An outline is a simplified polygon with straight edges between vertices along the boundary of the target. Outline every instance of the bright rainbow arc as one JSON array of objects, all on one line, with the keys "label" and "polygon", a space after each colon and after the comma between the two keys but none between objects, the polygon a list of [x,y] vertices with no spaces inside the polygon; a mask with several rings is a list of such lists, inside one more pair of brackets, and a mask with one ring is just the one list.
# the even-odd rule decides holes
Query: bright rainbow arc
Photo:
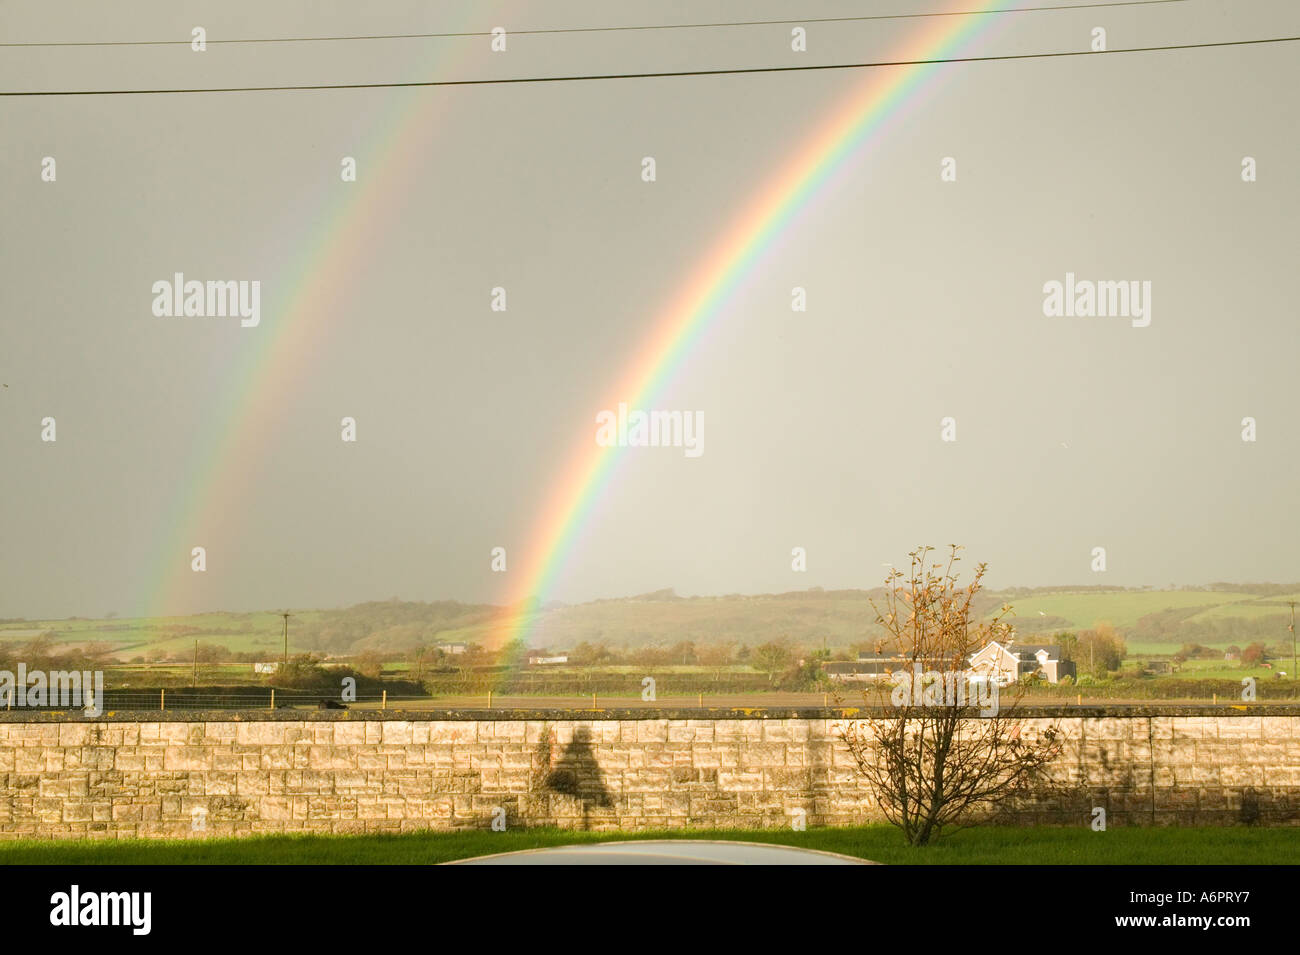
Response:
[{"label": "bright rainbow arc", "polygon": [[[700,340],[718,322],[733,294],[791,222],[899,112],[922,89],[924,81],[936,78],[945,67],[934,63],[874,69],[857,92],[848,99],[738,217],[666,309],[661,322],[603,408],[625,400],[630,408],[649,408],[671,383]],[[534,533],[519,584],[506,602],[507,616],[492,629],[492,642],[529,641],[542,615],[542,605],[558,581],[627,449],[597,446],[593,427],[585,442],[580,444],[558,481]],[[996,6],[1006,10],[1005,0],[982,0],[978,5],[960,4],[971,15],[937,19],[893,60],[934,60],[949,57],[991,25],[985,10]]]}]

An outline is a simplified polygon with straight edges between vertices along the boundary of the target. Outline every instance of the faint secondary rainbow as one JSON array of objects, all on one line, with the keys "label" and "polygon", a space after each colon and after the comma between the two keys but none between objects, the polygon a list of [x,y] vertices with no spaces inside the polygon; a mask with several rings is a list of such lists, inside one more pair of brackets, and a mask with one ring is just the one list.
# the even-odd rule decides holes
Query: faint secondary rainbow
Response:
[{"label": "faint secondary rainbow", "polygon": [[[357,182],[344,183],[335,178],[341,156],[317,156],[334,185],[326,200],[302,210],[291,221],[292,234],[311,236],[291,246],[296,255],[272,277],[263,276],[263,287],[272,298],[257,330],[235,329],[239,351],[232,371],[210,385],[228,400],[214,406],[212,426],[196,429],[202,435],[216,431],[217,439],[206,445],[196,444],[180,491],[160,520],[156,566],[142,579],[155,590],[141,595],[142,616],[162,616],[171,605],[195,606],[198,575],[189,572],[189,553],[217,523],[239,513],[241,498],[256,477],[267,448],[279,432],[268,410],[281,406],[310,368],[314,347],[343,316],[348,315],[353,276],[364,272],[366,262],[383,248],[382,233],[391,221],[405,210],[408,185],[423,168],[428,142],[438,133],[437,117],[454,99],[423,90],[391,91],[378,118],[370,123],[371,132],[352,154],[358,163]],[[485,36],[467,36],[441,41],[455,45],[456,55],[437,65],[444,69],[488,42]],[[500,3],[485,5],[465,4],[462,14],[484,20],[495,15]],[[311,97],[322,94],[308,91],[282,95]],[[464,20],[444,32],[466,30]]]},{"label": "faint secondary rainbow", "polygon": [[[780,169],[716,242],[664,311],[651,336],[601,407],[612,408],[625,401],[630,408],[651,408],[705,335],[725,313],[727,303],[800,210],[809,205],[861,149],[878,140],[888,126],[946,67],[932,63],[870,69],[861,85],[827,117],[806,144]],[[492,629],[492,642],[521,639],[527,644],[541,616],[540,608],[558,581],[626,450],[596,445],[592,426],[580,436],[545,505],[523,562],[523,569],[506,602],[507,616]],[[996,22],[989,9],[1007,10],[1006,0],[964,2],[950,15],[932,19],[889,59],[899,61],[935,60],[949,57]]]}]

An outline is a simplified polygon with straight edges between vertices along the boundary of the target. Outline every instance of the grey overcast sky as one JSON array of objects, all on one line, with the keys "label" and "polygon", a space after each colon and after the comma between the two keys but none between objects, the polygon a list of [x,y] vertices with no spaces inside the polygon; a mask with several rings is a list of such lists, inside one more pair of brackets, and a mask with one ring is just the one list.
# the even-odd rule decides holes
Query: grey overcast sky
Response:
[{"label": "grey overcast sky", "polygon": [[[891,69],[404,89],[0,98],[0,617],[335,606],[391,596],[495,602],[508,596],[556,481],[702,261],[825,123],[867,84],[891,82]],[[575,601],[675,587],[682,595],[871,586],[916,543],[963,543],[996,585],[1195,583],[1299,579],[1296,224],[1300,219],[1300,43],[945,65],[805,204],[737,288],[654,406],[703,414],[703,455],[665,448],[629,449],[546,598]],[[895,14],[979,8],[977,0],[471,3],[18,3],[0,5],[0,42],[184,40],[200,25],[210,39],[468,31],[475,37],[256,44],[0,47],[0,90],[365,83],[839,63],[893,58],[936,29],[933,17],[807,24],[807,53],[791,50],[791,24],[650,31],[508,34],[505,53],[492,53],[487,31]],[[1189,0],[1141,6],[988,14],[962,49],[970,55],[1086,50],[1100,25],[1111,49],[1300,35],[1300,6],[1288,0]],[[260,280],[261,321],[154,316],[154,281]],[[1044,283],[1077,279],[1151,282],[1149,326],[1116,317],[1046,317]],[[207,572],[190,572],[191,546],[206,547]],[[505,575],[489,566],[497,545],[511,557]],[[342,417],[357,419],[357,442],[341,441]],[[791,548],[807,548],[807,572],[792,571]],[[344,156],[357,158],[357,182],[341,181]],[[942,158],[956,159],[956,182],[940,181]],[[807,311],[792,311],[793,287],[807,289]],[[656,182],[641,180],[644,156],[656,158]],[[1093,547],[1106,548],[1106,572],[1092,571]],[[1257,441],[1242,441],[1244,417],[1257,419]],[[1257,182],[1242,181],[1245,156],[1257,160]],[[507,289],[506,311],[489,307],[496,286]],[[943,418],[955,418],[956,441],[942,441]],[[44,418],[56,419],[56,441],[42,441]]]}]

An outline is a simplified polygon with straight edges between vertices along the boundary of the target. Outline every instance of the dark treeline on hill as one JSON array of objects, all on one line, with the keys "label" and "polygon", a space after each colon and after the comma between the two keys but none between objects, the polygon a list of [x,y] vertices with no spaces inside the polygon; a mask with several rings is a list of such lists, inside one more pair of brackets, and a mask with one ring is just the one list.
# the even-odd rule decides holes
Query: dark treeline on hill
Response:
[{"label": "dark treeline on hill", "polygon": [[[155,625],[146,629],[171,637],[184,636],[236,636],[256,632],[254,627],[250,622],[238,627],[197,626],[178,624]],[[138,625],[132,624],[102,626],[97,628],[100,632],[116,632],[136,629]]]},{"label": "dark treeline on hill", "polygon": [[[1286,632],[1289,622],[1289,609],[1276,615],[1248,617],[1210,617],[1200,620],[1189,619],[1207,610],[1205,606],[1181,608],[1173,608],[1142,616],[1132,628],[1131,636],[1138,639],[1169,642],[1220,643],[1227,640],[1274,639]],[[1286,606],[1279,603],[1280,612]]]},{"label": "dark treeline on hill", "polygon": [[1153,588],[1145,587],[1125,588],[1112,585],[1057,585],[1053,586],[1029,587],[1011,587],[989,592],[1006,599],[1028,597],[1040,595],[1071,594],[1091,594],[1141,592],[1148,591]]},{"label": "dark treeline on hill", "polygon": [[[820,600],[824,601],[882,599],[885,594],[885,588],[828,590],[816,586],[803,590],[766,594],[748,594],[734,593],[721,595],[679,596],[674,589],[668,588],[628,597],[601,598],[588,602],[590,606],[625,604],[630,603],[744,602],[761,601]],[[583,605],[555,604],[557,608]]]},{"label": "dark treeline on hill", "polygon": [[[1069,594],[1138,593],[1166,588],[1140,587],[1118,587],[1111,585],[1055,585],[1034,587],[1010,587],[990,592],[1004,598],[1021,598],[1044,595]],[[1214,582],[1206,585],[1194,585],[1168,588],[1177,591],[1205,591],[1219,593],[1238,593],[1259,596],[1279,596],[1300,592],[1300,583],[1283,584]]]},{"label": "dark treeline on hill", "polygon": [[316,652],[337,654],[363,652],[369,650],[383,652],[408,649],[436,642],[442,633],[487,622],[502,612],[496,606],[466,604],[455,601],[407,602],[395,600],[373,601],[338,610],[324,612],[299,624],[295,643]]},{"label": "dark treeline on hill", "polygon": [[1016,617],[1010,618],[1017,634],[1024,635],[1049,633],[1067,629],[1070,623],[1063,617],[1051,615],[1036,616]]},{"label": "dark treeline on hill", "polygon": [[1261,583],[1256,584],[1240,583],[1217,582],[1207,586],[1205,589],[1216,592],[1228,592],[1245,593],[1260,596],[1280,596],[1300,592],[1300,583],[1283,584]]}]

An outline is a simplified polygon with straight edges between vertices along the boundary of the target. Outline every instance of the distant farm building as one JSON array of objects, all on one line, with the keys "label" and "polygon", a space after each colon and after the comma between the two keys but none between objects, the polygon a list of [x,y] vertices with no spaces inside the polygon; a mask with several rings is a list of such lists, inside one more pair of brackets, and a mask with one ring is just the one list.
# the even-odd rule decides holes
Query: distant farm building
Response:
[{"label": "distant farm building", "polygon": [[839,682],[872,682],[887,679],[894,673],[907,668],[909,664],[907,660],[901,657],[868,656],[860,653],[856,662],[828,662],[824,664],[823,670],[831,680]]},{"label": "distant farm building", "polygon": [[998,685],[1005,686],[1027,676],[1039,674],[1049,683],[1056,684],[1067,675],[1073,678],[1075,674],[1075,664],[1071,661],[1062,660],[1060,647],[1056,645],[1007,644],[991,641],[987,646],[971,656],[970,662],[972,671],[977,674],[992,678]]},{"label": "distant farm building", "polygon": [[567,664],[569,659],[567,655],[562,654],[558,655],[533,655],[528,658],[529,665],[540,666]]}]

